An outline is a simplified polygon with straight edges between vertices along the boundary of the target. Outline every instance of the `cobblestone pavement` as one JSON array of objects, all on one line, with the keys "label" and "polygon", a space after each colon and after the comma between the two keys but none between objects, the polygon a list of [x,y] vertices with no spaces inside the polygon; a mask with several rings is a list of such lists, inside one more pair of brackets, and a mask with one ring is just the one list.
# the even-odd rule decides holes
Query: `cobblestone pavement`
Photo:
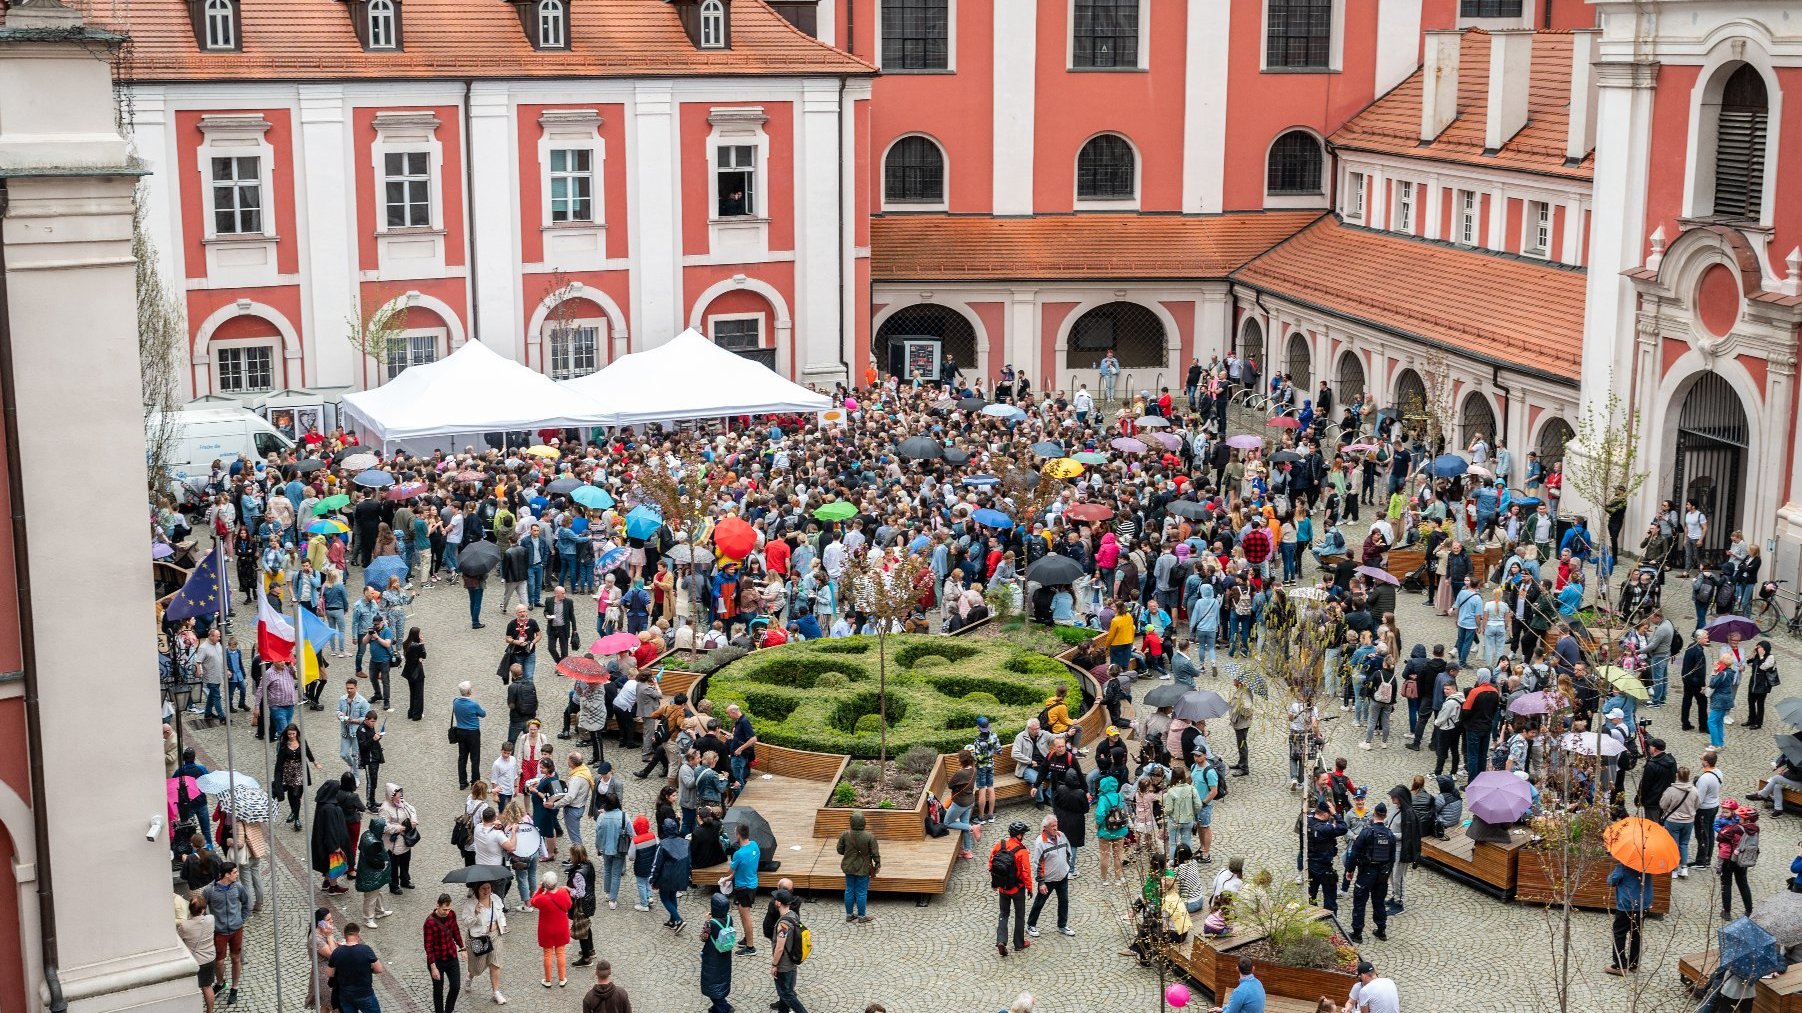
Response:
[{"label": "cobblestone pavement", "polygon": [[[947,893],[921,908],[910,898],[873,899],[874,925],[846,926],[837,895],[817,894],[804,910],[816,939],[814,958],[801,970],[799,992],[811,1012],[848,1013],[880,1000],[892,1011],[988,1011],[1005,1007],[1022,988],[1038,994],[1044,1013],[1156,1008],[1156,978],[1118,954],[1124,889],[1100,887],[1092,848],[1085,850],[1073,898],[1073,940],[1048,932],[1027,952],[999,960],[992,947],[996,907],[980,862],[960,865]],[[416,724],[390,713],[383,779],[401,782],[420,813],[424,839],[413,867],[420,888],[390,902],[397,914],[367,935],[390,969],[383,1000],[388,1009],[431,1009],[430,983],[421,956],[420,925],[433,903],[440,874],[461,864],[447,840],[462,797],[455,782],[455,751],[443,734],[456,684],[467,678],[489,713],[483,751],[492,760],[506,709],[493,671],[501,643],[500,620],[491,602],[485,631],[470,630],[464,592],[441,584],[424,590],[408,615],[429,643],[427,719]],[[1407,911],[1391,920],[1388,942],[1368,941],[1362,952],[1399,982],[1407,1010],[1531,1011],[1551,1008],[1551,922],[1541,908],[1503,903],[1423,867],[1407,879]],[[699,942],[694,933],[672,939],[656,913],[636,913],[624,902],[618,911],[599,910],[593,922],[599,951],[645,1013],[692,1013],[707,1006],[698,993]],[[1294,872],[1296,798],[1288,788],[1280,731],[1260,724],[1253,730],[1254,774],[1236,781],[1214,815],[1216,860],[1236,855],[1285,876]],[[1672,914],[1647,923],[1640,1009],[1681,1010],[1675,957],[1703,946],[1717,923],[1719,881],[1705,872],[1676,883]],[[516,915],[506,949],[505,990],[513,1008],[574,1011],[592,977],[576,968],[567,991],[542,989],[532,914]],[[282,877],[286,1010],[299,1010],[305,983],[302,897],[305,838],[284,828],[275,833],[285,867]],[[1627,1009],[1629,983],[1604,976],[1610,919],[1604,913],[1575,916],[1577,995],[1571,1009]],[[1350,774],[1376,796],[1430,768],[1430,753],[1357,749],[1348,718],[1331,722],[1329,752],[1351,758]],[[247,942],[249,963],[238,1009],[274,1010],[273,926],[267,913],[252,921]],[[1741,796],[1772,753],[1770,734],[1736,727],[1729,728],[1722,763],[1729,795]],[[1452,641],[1452,620],[1433,615],[1418,595],[1404,594],[1398,606],[1405,643]],[[734,1005],[759,1011],[774,997],[764,951],[735,961]],[[1790,824],[1773,818],[1767,859],[1752,871],[1755,897],[1782,890],[1789,858]],[[1646,711],[1681,763],[1694,766],[1706,736],[1679,730],[1673,703]],[[329,774],[338,773],[335,723],[328,712],[306,714],[306,736]],[[242,771],[262,773],[261,745],[241,726],[234,739]],[[562,683],[545,658],[540,664],[542,710],[555,715]],[[627,777],[628,809],[647,811],[658,782]],[[223,729],[188,732],[218,766],[225,756]],[[1785,666],[1802,673],[1797,645],[1781,637],[1777,643]],[[704,900],[691,893],[684,914],[697,927],[705,916]],[[337,903],[340,925],[361,913],[353,893]],[[236,616],[241,640],[254,628],[254,612]],[[991,834],[1029,806],[1005,807]],[[1686,601],[1687,586],[1673,580],[1667,600]],[[474,1006],[488,1009],[486,989],[480,989]],[[347,675],[349,662],[336,663],[334,676]],[[1349,896],[1340,909],[1349,929]]]}]

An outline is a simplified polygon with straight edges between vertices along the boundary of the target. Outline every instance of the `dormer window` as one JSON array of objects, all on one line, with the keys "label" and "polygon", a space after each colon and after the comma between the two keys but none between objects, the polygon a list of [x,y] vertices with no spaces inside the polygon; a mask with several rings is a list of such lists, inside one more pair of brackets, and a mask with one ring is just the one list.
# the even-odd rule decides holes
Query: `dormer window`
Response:
[{"label": "dormer window", "polygon": [[390,50],[399,48],[398,14],[395,0],[369,0],[366,13],[366,48],[372,50]]},{"label": "dormer window", "polygon": [[726,47],[726,17],[725,6],[722,0],[702,0],[699,11],[699,47],[705,49],[717,49]]},{"label": "dormer window", "polygon": [[235,50],[239,48],[238,12],[236,4],[231,0],[205,0],[202,21],[202,35],[203,47],[208,50]]},{"label": "dormer window", "polygon": [[537,7],[537,49],[562,49],[567,48],[568,35],[564,0],[539,0]]}]

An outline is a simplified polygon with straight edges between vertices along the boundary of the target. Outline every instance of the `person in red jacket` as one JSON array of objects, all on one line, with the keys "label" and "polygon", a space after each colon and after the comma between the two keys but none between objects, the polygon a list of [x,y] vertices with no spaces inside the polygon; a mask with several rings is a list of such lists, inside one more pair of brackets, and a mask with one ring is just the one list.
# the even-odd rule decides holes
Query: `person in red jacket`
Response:
[{"label": "person in red jacket", "polygon": [[[1013,914],[1013,945],[1016,950],[1026,950],[1030,945],[1025,936],[1026,922],[1025,899],[1034,891],[1030,850],[1023,841],[1029,829],[1024,822],[1016,820],[1009,825],[1006,838],[998,842],[991,851],[990,862],[991,885],[997,891],[999,906],[996,945],[999,954],[1005,958],[1009,952],[1007,941],[1010,908]],[[1012,873],[1008,872],[1010,858]]]}]

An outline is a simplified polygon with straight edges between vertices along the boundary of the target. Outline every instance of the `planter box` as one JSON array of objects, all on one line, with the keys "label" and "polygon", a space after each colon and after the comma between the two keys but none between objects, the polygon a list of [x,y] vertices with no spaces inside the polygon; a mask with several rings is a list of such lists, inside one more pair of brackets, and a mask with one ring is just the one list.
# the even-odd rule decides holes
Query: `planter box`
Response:
[{"label": "planter box", "polygon": [[[1557,856],[1540,850],[1524,849],[1518,855],[1515,901],[1549,905],[1563,903],[1563,892]],[[1611,859],[1590,859],[1584,865],[1584,879],[1577,886],[1572,902],[1578,908],[1593,910],[1612,911],[1614,906],[1614,888],[1608,885],[1607,877],[1613,866]],[[1668,913],[1670,906],[1669,876],[1656,876],[1652,878],[1652,901],[1647,913],[1658,915]]]},{"label": "planter box", "polygon": [[[1327,970],[1290,967],[1254,959],[1254,973],[1263,985],[1267,995],[1314,1002],[1324,995],[1336,1000],[1346,995],[1358,980],[1356,974]],[[1239,979],[1238,953],[1216,951],[1213,982],[1218,986],[1223,983],[1236,983]]]}]

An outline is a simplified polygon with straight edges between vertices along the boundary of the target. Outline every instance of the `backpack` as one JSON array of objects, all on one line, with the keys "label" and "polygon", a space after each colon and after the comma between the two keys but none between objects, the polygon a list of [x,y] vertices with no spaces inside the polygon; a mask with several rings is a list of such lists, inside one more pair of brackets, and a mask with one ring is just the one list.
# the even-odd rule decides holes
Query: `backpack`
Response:
[{"label": "backpack", "polygon": [[675,858],[666,850],[661,853],[662,860],[658,868],[658,884],[660,888],[678,891],[686,889],[690,885],[691,875],[691,861],[687,857]]},{"label": "backpack", "polygon": [[1637,734],[1628,733],[1623,740],[1625,751],[1617,757],[1616,762],[1618,769],[1622,771],[1630,771],[1636,766],[1641,754]]},{"label": "backpack", "polygon": [[710,918],[709,924],[712,930],[711,944],[717,952],[726,953],[732,953],[737,943],[737,927],[729,920],[724,923]]},{"label": "backpack", "polygon": [[937,838],[942,838],[950,833],[949,829],[944,826],[945,810],[940,800],[929,793],[927,801],[927,811],[924,818],[924,831],[928,837]]},{"label": "backpack", "polygon": [[1223,759],[1217,756],[1210,756],[1207,761],[1207,772],[1204,776],[1204,781],[1212,781],[1211,785],[1215,790],[1214,801],[1218,801],[1228,797],[1230,791],[1225,773],[1225,765]]},{"label": "backpack", "polygon": [[1756,866],[1759,857],[1760,845],[1760,834],[1743,833],[1739,841],[1735,846],[1731,857],[1734,862],[1742,868],[1750,868]]},{"label": "backpack", "polygon": [[1118,703],[1122,697],[1118,678],[1109,678],[1103,688],[1103,699],[1105,703],[1110,704]]},{"label": "backpack", "polygon": [[1735,586],[1723,579],[1716,587],[1714,593],[1714,603],[1717,610],[1724,613],[1733,611],[1737,603],[1737,594]]},{"label": "backpack", "polygon": [[467,812],[454,820],[450,836],[450,842],[455,848],[467,850],[472,838],[473,830],[473,816]]},{"label": "backpack", "polygon": [[1381,679],[1372,695],[1372,701],[1381,704],[1390,704],[1394,702],[1395,688],[1395,679],[1386,676]]},{"label": "backpack", "polygon": [[1111,833],[1123,832],[1127,829],[1128,823],[1124,810],[1124,803],[1116,798],[1115,802],[1110,805],[1103,818],[1103,828]]},{"label": "backpack", "polygon": [[[1050,705],[1046,705],[1038,714],[1038,720],[1042,730],[1049,731],[1051,727],[1050,710]],[[1036,752],[1036,741],[1035,743],[1035,754]]]},{"label": "backpack", "polygon": [[1002,846],[996,849],[991,855],[989,867],[992,888],[999,890],[1013,890],[1018,888],[1020,884],[1015,856],[1020,849]]},{"label": "backpack", "polygon": [[811,933],[796,914],[787,944],[787,956],[791,962],[798,965],[804,963],[811,955],[812,946]]},{"label": "backpack", "polygon": [[1707,606],[1714,598],[1717,585],[1713,578],[1705,574],[1696,581],[1692,588],[1692,601],[1699,606]]}]

